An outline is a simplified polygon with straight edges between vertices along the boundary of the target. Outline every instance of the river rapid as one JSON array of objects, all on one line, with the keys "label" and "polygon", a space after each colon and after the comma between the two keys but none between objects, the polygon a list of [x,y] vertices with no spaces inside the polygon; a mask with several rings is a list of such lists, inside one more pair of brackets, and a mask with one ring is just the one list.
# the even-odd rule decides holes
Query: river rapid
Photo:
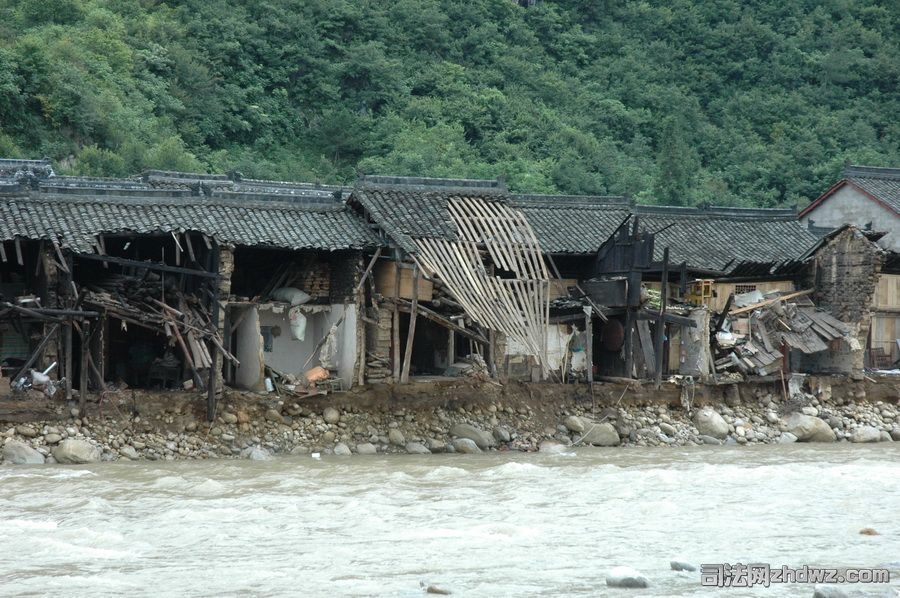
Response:
[{"label": "river rapid", "polygon": [[[130,596],[424,596],[427,585],[472,597],[525,596],[813,596],[813,585],[795,584],[720,589],[700,586],[700,574],[670,570],[673,557],[692,563],[769,563],[773,566],[874,567],[890,569],[892,584],[841,586],[851,596],[900,596],[900,443],[872,445],[787,445],[622,449],[581,449],[557,454],[491,453],[482,455],[302,456],[284,456],[269,461],[123,462],[75,466],[0,466],[0,596]],[[629,590],[606,587],[606,573],[620,565],[636,568],[651,580],[649,589]],[[860,535],[867,526],[880,535]]]}]

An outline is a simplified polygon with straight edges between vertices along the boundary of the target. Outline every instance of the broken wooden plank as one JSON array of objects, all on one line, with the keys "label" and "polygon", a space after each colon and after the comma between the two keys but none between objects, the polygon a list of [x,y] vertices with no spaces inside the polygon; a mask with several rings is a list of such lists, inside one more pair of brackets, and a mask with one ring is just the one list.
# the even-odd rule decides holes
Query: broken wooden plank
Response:
[{"label": "broken wooden plank", "polygon": [[644,362],[648,376],[654,376],[656,372],[655,367],[656,361],[653,343],[648,321],[646,320],[638,320],[637,327],[639,342],[641,346]]},{"label": "broken wooden plank", "polygon": [[813,293],[815,289],[806,289],[808,290],[799,291],[783,295],[756,303],[730,312],[731,316],[739,315],[745,313],[770,305],[779,301],[785,301],[809,295]]}]

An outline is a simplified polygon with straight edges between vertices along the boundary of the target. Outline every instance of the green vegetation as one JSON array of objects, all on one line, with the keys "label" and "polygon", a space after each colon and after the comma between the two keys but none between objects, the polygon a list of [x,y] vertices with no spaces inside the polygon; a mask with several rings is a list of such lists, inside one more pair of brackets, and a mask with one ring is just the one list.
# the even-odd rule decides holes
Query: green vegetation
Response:
[{"label": "green vegetation", "polygon": [[119,176],[151,168],[222,172],[236,170],[250,177],[349,183],[357,171],[425,176],[506,177],[510,189],[523,192],[627,194],[643,202],[777,206],[803,204],[838,179],[843,162],[900,166],[900,13],[895,0],[650,0],[630,2],[607,0],[543,1],[528,9],[506,0],[443,2],[429,0],[0,0],[0,155],[53,158],[66,173]]}]

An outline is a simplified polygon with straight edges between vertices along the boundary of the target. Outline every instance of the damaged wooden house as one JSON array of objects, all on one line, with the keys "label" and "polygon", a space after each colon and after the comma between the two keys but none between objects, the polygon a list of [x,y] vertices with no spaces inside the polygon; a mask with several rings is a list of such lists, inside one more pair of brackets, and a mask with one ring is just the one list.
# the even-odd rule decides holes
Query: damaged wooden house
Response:
[{"label": "damaged wooden house", "polygon": [[89,389],[103,392],[111,388],[193,388],[207,392],[210,414],[221,382],[256,390],[266,385],[304,383],[302,374],[313,366],[322,368],[321,376],[349,384],[356,378],[360,331],[356,314],[357,283],[363,252],[373,250],[381,241],[347,209],[340,189],[242,179],[238,176],[151,172],[129,181],[56,176],[47,162],[3,161],[0,185],[3,218],[0,222],[0,276],[3,372],[14,385],[60,379],[69,397],[76,386],[83,400]]},{"label": "damaged wooden house", "polygon": [[814,289],[812,297],[816,304],[826,309],[850,329],[852,348],[838,343],[827,355],[827,359],[820,359],[814,364],[804,364],[808,369],[814,367],[827,372],[851,373],[860,377],[865,370],[896,373],[900,368],[900,254],[883,247],[880,242],[885,233],[862,229],[852,225],[844,225],[827,234],[803,256],[809,265],[806,287]]},{"label": "damaged wooden house", "polygon": [[548,331],[551,275],[538,240],[525,217],[510,205],[510,197],[503,183],[496,181],[455,180],[368,176],[360,179],[348,199],[351,206],[376,227],[389,249],[373,264],[368,286],[370,331],[367,358],[367,380],[407,382],[412,376],[441,376],[464,371],[475,375],[503,377],[511,356],[520,356],[527,362],[528,378],[548,379],[555,368]]},{"label": "damaged wooden house", "polygon": [[[808,298],[808,262],[803,254],[817,239],[797,222],[796,214],[789,210],[631,206],[621,198],[521,196],[515,200],[536,231],[541,244],[557,264],[573,297],[583,296],[581,308],[590,300],[606,318],[594,320],[593,340],[594,370],[601,376],[660,379],[674,374],[705,380],[734,379],[730,371],[756,376],[811,367],[810,362],[797,354],[825,356],[839,338],[846,340],[847,327],[830,315],[814,308]],[[777,296],[803,306],[794,323],[804,334],[809,327],[799,320],[815,319],[815,329],[824,331],[818,342],[773,332],[767,343],[745,330],[748,316],[757,315],[762,306],[779,310],[785,302],[771,300]]]}]

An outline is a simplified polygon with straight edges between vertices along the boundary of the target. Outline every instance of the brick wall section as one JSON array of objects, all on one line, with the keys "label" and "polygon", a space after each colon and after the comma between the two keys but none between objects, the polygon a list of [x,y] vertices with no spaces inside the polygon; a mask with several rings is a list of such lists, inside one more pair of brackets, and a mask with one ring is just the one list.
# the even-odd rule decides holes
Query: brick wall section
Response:
[{"label": "brick wall section", "polygon": [[330,254],[330,276],[329,285],[331,303],[341,303],[357,301],[353,291],[357,285],[362,272],[365,267],[362,253],[358,251],[341,251]]},{"label": "brick wall section", "polygon": [[295,271],[293,281],[289,286],[298,288],[309,294],[312,298],[313,302],[327,302],[330,298],[331,283],[330,266],[328,260],[320,259],[310,258],[303,261],[301,268]]}]

